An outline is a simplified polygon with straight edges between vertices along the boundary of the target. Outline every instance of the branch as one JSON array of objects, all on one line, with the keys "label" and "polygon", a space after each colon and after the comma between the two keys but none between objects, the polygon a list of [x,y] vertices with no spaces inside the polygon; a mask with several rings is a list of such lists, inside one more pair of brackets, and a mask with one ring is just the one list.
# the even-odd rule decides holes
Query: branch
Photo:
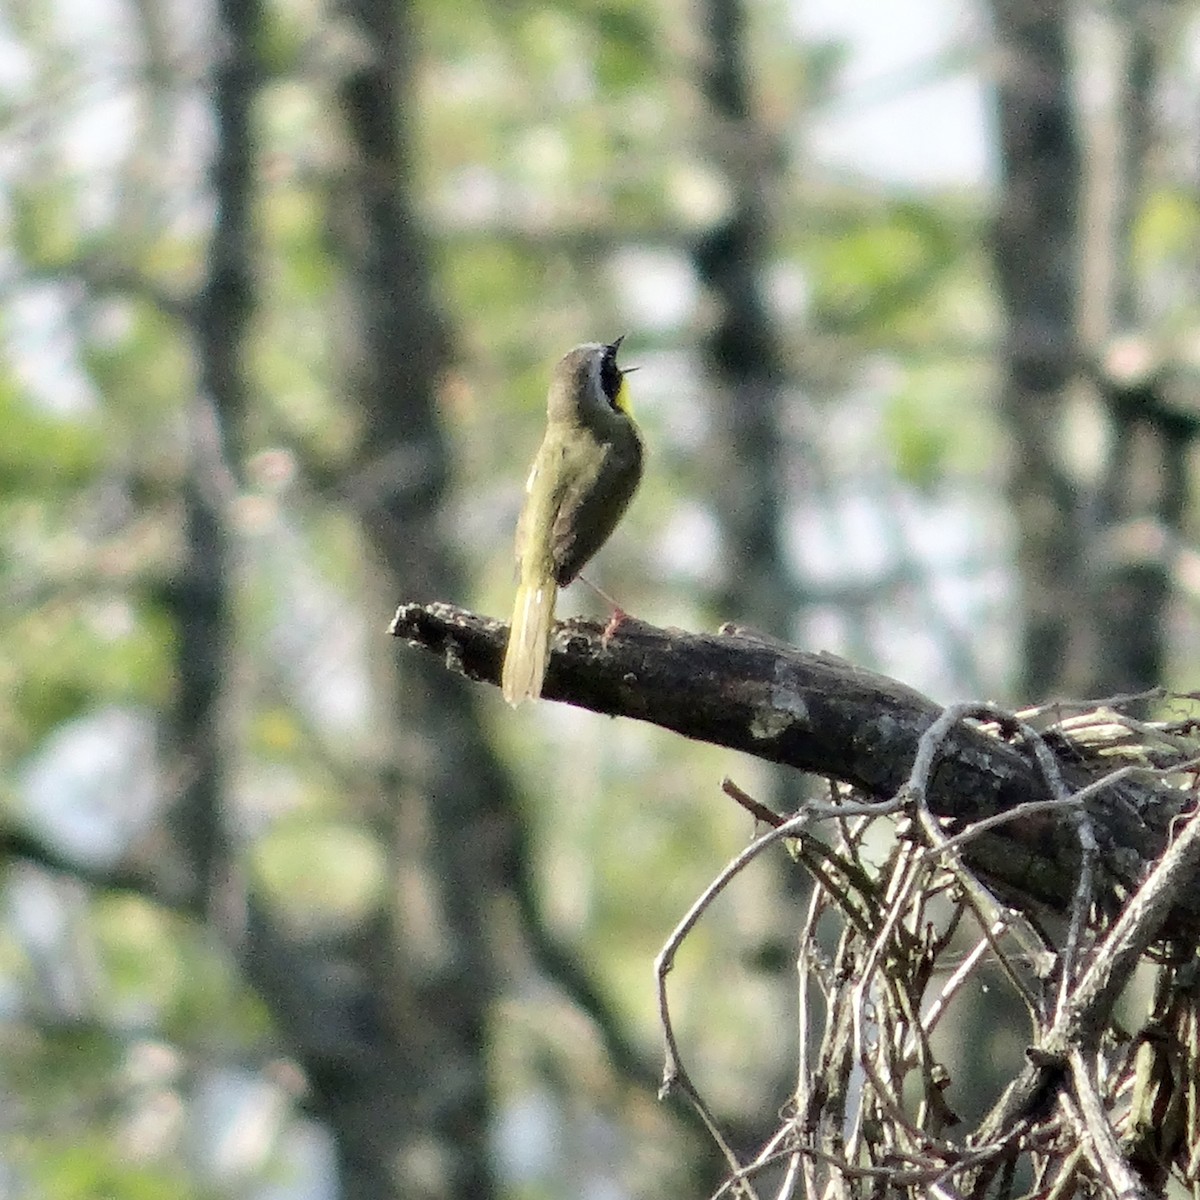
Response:
[{"label": "branch", "polygon": [[97,891],[112,893],[134,893],[181,915],[198,917],[202,915],[199,896],[186,890],[177,878],[172,884],[169,872],[157,872],[137,862],[121,863],[109,866],[99,866],[87,863],[61,850],[31,831],[11,827],[0,829],[0,861],[19,859],[50,872],[69,877]]},{"label": "branch", "polygon": [[[601,713],[636,718],[687,736],[846,783],[878,801],[894,798],[908,780],[922,735],[944,711],[935,702],[901,683],[826,654],[813,654],[738,630],[712,635],[666,630],[627,618],[608,638],[599,624],[575,619],[557,624],[543,696]],[[986,729],[962,720],[945,737],[924,798],[931,812],[958,827],[1049,797],[1044,773],[1029,750],[1004,740],[1019,735],[1015,722]],[[1079,872],[1079,841],[1071,820],[1051,811],[1015,819],[987,830],[964,847],[964,857],[1011,904],[1066,913],[1072,901]],[[1086,799],[1099,847],[1097,899],[1110,909],[1134,891],[1167,844],[1170,822],[1188,805],[1187,795],[1145,772],[1123,772]],[[447,604],[402,604],[390,627],[391,634],[442,656],[448,668],[471,679],[497,684],[508,631],[506,624]],[[1113,765],[1066,745],[1058,761],[1064,786],[1073,792],[1112,772]],[[1200,927],[1200,893],[1180,898],[1167,929],[1184,936]]]}]

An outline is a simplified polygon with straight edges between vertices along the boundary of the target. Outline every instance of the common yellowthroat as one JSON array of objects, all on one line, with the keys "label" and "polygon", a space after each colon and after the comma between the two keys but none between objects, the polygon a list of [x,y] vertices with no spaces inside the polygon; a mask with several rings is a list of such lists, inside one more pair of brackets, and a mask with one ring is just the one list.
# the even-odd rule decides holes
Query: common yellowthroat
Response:
[{"label": "common yellowthroat", "polygon": [[570,583],[609,537],[631,500],[642,474],[642,442],[629,406],[626,373],[616,363],[622,337],[610,344],[588,343],[575,347],[560,359],[553,370],[548,393],[546,431],[526,484],[526,497],[517,527],[516,548],[519,581],[502,678],[503,696],[512,706],[540,696],[546,670],[557,589]]}]

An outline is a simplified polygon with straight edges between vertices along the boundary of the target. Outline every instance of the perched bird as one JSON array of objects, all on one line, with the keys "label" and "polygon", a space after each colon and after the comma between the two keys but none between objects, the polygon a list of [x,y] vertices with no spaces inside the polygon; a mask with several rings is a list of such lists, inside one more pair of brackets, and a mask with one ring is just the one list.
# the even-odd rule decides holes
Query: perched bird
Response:
[{"label": "perched bird", "polygon": [[642,442],[629,407],[625,374],[615,361],[622,337],[610,344],[586,343],[571,350],[554,366],[548,394],[546,431],[526,484],[526,497],[517,527],[516,554],[519,581],[502,678],[503,697],[513,706],[540,696],[549,654],[549,639],[558,589],[572,582],[613,531],[638,486],[642,470]]}]

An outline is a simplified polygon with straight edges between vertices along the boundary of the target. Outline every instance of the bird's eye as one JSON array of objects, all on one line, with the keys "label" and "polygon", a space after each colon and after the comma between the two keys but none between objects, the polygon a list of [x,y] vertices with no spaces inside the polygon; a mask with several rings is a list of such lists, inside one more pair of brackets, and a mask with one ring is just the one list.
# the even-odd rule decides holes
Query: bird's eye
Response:
[{"label": "bird's eye", "polygon": [[606,347],[600,365],[600,381],[601,387],[610,404],[616,406],[616,400],[621,384],[622,372],[616,362],[616,345]]}]

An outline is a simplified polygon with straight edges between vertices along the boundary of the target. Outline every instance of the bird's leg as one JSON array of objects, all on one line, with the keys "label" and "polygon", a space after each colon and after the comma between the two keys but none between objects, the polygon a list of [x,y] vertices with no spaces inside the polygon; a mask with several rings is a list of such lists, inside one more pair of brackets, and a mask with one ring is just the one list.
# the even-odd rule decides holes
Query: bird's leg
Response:
[{"label": "bird's leg", "polygon": [[611,616],[602,633],[601,645],[606,648],[609,641],[615,634],[628,615],[611,596],[584,575],[580,574],[578,578],[600,596],[612,609]]}]

